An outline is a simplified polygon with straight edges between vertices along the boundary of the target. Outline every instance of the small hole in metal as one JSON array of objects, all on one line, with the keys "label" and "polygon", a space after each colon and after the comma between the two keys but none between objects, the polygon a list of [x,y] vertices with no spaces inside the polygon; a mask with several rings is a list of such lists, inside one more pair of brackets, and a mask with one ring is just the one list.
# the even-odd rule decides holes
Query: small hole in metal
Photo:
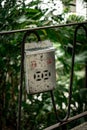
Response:
[{"label": "small hole in metal", "polygon": [[44,80],[47,80],[49,78],[44,78]]},{"label": "small hole in metal", "polygon": [[34,79],[36,79],[36,74],[34,74]]},{"label": "small hole in metal", "polygon": [[39,71],[35,72],[38,73],[42,73]]},{"label": "small hole in metal", "polygon": [[40,81],[42,79],[38,79],[35,81]]},{"label": "small hole in metal", "polygon": [[43,57],[43,55],[41,55],[41,60]]},{"label": "small hole in metal", "polygon": [[51,73],[49,71],[49,76],[51,76]]},{"label": "small hole in metal", "polygon": [[48,72],[48,70],[44,70],[44,72]]},{"label": "small hole in metal", "polygon": [[42,73],[42,77],[43,79],[43,75]]}]

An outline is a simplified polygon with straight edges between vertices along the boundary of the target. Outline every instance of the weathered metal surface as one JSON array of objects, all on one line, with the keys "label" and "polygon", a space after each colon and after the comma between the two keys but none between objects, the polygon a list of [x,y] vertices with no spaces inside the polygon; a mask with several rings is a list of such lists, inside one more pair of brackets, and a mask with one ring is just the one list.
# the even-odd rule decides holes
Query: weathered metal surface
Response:
[{"label": "weathered metal surface", "polygon": [[43,41],[45,42],[33,43],[29,44],[29,46],[25,47],[25,68],[26,80],[27,92],[31,94],[53,90],[55,86],[56,82],[55,64],[55,50],[53,46],[52,48],[52,44],[48,41]]},{"label": "weathered metal surface", "polygon": [[87,122],[84,123],[80,125],[75,127],[76,128],[70,129],[73,130],[87,130]]},{"label": "weathered metal surface", "polygon": [[11,34],[21,32],[34,31],[40,30],[43,29],[47,29],[51,28],[49,29],[53,28],[57,28],[69,26],[81,25],[82,24],[87,24],[87,21],[82,21],[84,22],[76,22],[65,24],[61,24],[50,26],[44,26],[33,28],[28,28],[15,30],[7,31],[2,31],[1,30],[0,35],[5,35],[3,34],[7,35],[5,34]]}]

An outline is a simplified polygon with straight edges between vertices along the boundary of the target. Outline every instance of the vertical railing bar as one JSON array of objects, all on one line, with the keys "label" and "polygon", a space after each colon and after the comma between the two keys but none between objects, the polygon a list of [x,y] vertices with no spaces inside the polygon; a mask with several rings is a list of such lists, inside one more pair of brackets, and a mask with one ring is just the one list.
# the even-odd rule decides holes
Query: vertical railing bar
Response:
[{"label": "vertical railing bar", "polygon": [[21,70],[20,74],[21,72],[20,77],[20,83],[19,94],[18,107],[18,115],[17,126],[17,130],[21,130],[21,126],[20,128],[21,124],[21,112],[22,98],[22,92],[23,84],[23,80],[24,66],[24,44],[27,33],[27,31],[24,35],[21,46]]},{"label": "vertical railing bar", "polygon": [[72,54],[71,70],[70,83],[69,88],[69,94],[68,107],[67,113],[64,119],[59,118],[57,115],[56,108],[53,96],[51,93],[52,99],[52,100],[55,112],[57,120],[61,122],[63,122],[67,120],[69,118],[70,114],[70,109],[72,94],[72,90],[73,80],[74,68],[75,58],[75,54],[76,42],[76,38],[78,30],[80,27],[84,27],[82,28],[86,31],[86,35],[87,37],[87,32],[85,26],[84,26],[81,24],[77,26],[74,33],[73,47]]},{"label": "vertical railing bar", "polygon": [[[56,118],[61,122],[63,122],[66,121],[69,118],[69,115],[70,115],[70,105],[71,105],[71,98],[72,98],[72,85],[73,85],[74,63],[75,63],[75,47],[76,47],[76,35],[77,35],[77,32],[80,27],[83,27],[83,29],[85,30],[86,33],[86,37],[87,37],[87,30],[86,27],[84,25],[79,25],[76,28],[74,33],[73,51],[72,51],[72,65],[71,64],[70,89],[69,89],[69,103],[68,103],[68,111],[66,117],[64,119],[60,119],[59,117]],[[85,70],[85,74],[87,76],[87,64],[86,64],[86,70]],[[53,100],[53,103],[54,105],[53,106],[54,106],[54,110],[56,110],[56,108],[55,108],[55,104]],[[86,85],[87,85],[87,77],[86,77]],[[53,99],[55,99],[53,98]],[[87,87],[87,86],[86,86]],[[55,113],[56,114],[56,113]],[[56,116],[57,116],[57,115]]]},{"label": "vertical railing bar", "polygon": [[75,55],[76,41],[77,33],[80,27],[83,27],[84,31],[85,29],[86,35],[87,37],[87,31],[85,26],[81,24],[77,26],[74,33],[74,38],[73,45],[72,58],[71,72],[70,81],[70,83],[69,96],[68,111],[67,115],[65,119],[66,121],[69,117],[70,113],[70,108],[72,95],[72,89],[73,81],[74,67],[75,59]]},{"label": "vertical railing bar", "polygon": [[53,96],[51,93],[52,99],[52,100],[55,112],[57,120],[60,122],[64,122],[65,121],[69,118],[70,112],[70,108],[72,95],[72,91],[73,79],[74,68],[75,54],[76,41],[76,37],[78,28],[78,25],[75,30],[74,37],[73,45],[72,56],[71,69],[70,83],[69,88],[69,94],[68,107],[67,113],[64,119],[59,118],[59,116],[57,116],[56,112],[56,108]]},{"label": "vertical railing bar", "polygon": [[[69,101],[68,101],[68,111],[67,111],[66,117],[64,119],[61,119],[57,116],[57,112],[56,112],[57,110],[56,110],[55,102],[54,101],[53,93],[51,93],[52,101],[53,102],[54,111],[55,111],[56,117],[58,121],[60,121],[60,122],[66,122],[70,115],[70,105],[71,105],[71,98],[72,98],[72,85],[73,85],[74,65],[75,64],[75,48],[76,48],[76,38],[77,38],[77,33],[80,28],[80,27],[83,27],[84,30],[85,30],[86,36],[87,37],[87,28],[83,25],[82,24],[79,25],[75,28],[75,32],[74,32],[73,50],[72,50],[71,76],[70,76],[70,87],[69,87]],[[86,64],[86,71],[85,74],[87,76],[87,64]],[[87,77],[86,77],[86,85],[87,85]],[[87,87],[87,86],[86,87]]]},{"label": "vertical railing bar", "polygon": [[85,62],[85,88],[87,88],[87,62]]},{"label": "vertical railing bar", "polygon": [[76,42],[76,38],[78,27],[78,25],[75,30],[74,35],[73,46],[72,53],[72,57],[71,70],[70,83],[69,96],[68,106],[68,110],[66,118],[66,121],[69,117],[70,113],[70,108],[72,95],[72,91],[73,81],[74,70],[75,56],[75,52]]},{"label": "vertical railing bar", "polygon": [[17,126],[17,130],[21,130],[21,126],[20,128],[21,124],[21,112],[22,98],[22,93],[23,85],[24,71],[24,55],[25,41],[28,34],[30,35],[32,33],[36,35],[38,39],[39,42],[41,40],[39,36],[36,31],[27,31],[24,35],[21,46],[21,70],[20,74],[21,72],[20,76],[21,74],[20,79],[20,83],[19,94],[18,107],[18,115]]},{"label": "vertical railing bar", "polygon": [[[85,62],[85,88],[87,88],[87,61]],[[87,28],[84,25],[85,33],[86,33],[86,42],[87,42]],[[87,2],[86,2],[86,16],[87,16]],[[87,17],[86,18],[87,18]]]},{"label": "vertical railing bar", "polygon": [[55,103],[54,98],[53,91],[50,91],[52,102],[55,114],[57,122],[60,121],[58,119],[56,106]]}]

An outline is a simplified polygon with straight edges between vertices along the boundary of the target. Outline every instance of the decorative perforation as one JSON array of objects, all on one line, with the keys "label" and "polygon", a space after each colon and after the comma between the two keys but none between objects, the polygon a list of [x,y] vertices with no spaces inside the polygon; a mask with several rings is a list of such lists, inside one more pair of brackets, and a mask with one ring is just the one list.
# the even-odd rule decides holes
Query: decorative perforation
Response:
[{"label": "decorative perforation", "polygon": [[42,71],[44,72],[38,71],[34,74],[34,78],[36,81],[47,80],[48,80],[51,75],[51,74],[52,73],[47,70]]}]

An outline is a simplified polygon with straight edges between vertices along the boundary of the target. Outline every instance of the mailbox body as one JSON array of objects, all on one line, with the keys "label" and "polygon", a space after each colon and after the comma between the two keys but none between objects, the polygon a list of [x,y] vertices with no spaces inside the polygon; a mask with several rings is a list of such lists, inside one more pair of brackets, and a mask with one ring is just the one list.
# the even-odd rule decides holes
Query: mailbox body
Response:
[{"label": "mailbox body", "polygon": [[32,48],[25,51],[25,70],[26,80],[26,84],[27,92],[31,94],[32,94],[48,91],[53,90],[56,84],[56,79],[55,64],[55,51],[54,47],[50,46],[49,47],[41,48],[36,48],[38,49]]}]

